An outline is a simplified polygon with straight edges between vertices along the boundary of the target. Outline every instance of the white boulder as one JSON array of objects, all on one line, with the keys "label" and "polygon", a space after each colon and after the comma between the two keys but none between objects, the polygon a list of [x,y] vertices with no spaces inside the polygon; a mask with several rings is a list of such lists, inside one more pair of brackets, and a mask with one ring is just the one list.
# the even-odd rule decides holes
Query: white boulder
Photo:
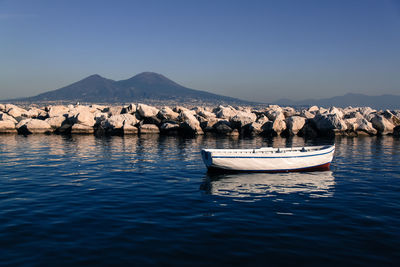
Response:
[{"label": "white boulder", "polygon": [[272,128],[277,135],[281,134],[282,132],[286,130],[286,122],[283,120],[278,119],[274,121],[273,124]]},{"label": "white boulder", "polygon": [[293,116],[286,118],[285,122],[286,122],[287,129],[290,135],[297,135],[300,130],[304,127],[306,120],[304,117],[296,116]]},{"label": "white boulder", "polygon": [[318,114],[314,117],[313,121],[318,131],[322,132],[320,133],[332,132],[334,133],[343,132],[347,130],[347,124],[340,118],[338,114]]},{"label": "white boulder", "polygon": [[283,111],[285,118],[287,118],[295,115],[296,114],[296,110],[294,108],[290,107],[285,107],[284,106]]},{"label": "white boulder", "polygon": [[361,114],[357,112],[357,113],[361,115],[357,115],[356,117],[344,119],[344,120],[347,125],[349,132],[353,132],[357,135],[376,135],[377,131],[370,122],[367,121]]},{"label": "white boulder", "polygon": [[54,116],[56,117],[51,117],[46,119],[45,121],[54,129],[57,129],[61,127],[66,120],[66,117],[64,116]]},{"label": "white boulder", "polygon": [[300,116],[305,118],[308,119],[313,119],[315,116],[316,115],[312,113],[308,110],[303,109],[303,110],[300,111]]},{"label": "white boulder", "polygon": [[206,119],[216,118],[216,114],[206,110],[202,110],[204,111],[199,111],[197,114],[201,117],[205,118]]},{"label": "white boulder", "polygon": [[187,111],[183,111],[180,116],[182,122],[180,125],[180,126],[184,133],[191,134],[203,134],[203,131],[201,127],[200,128],[200,123],[192,113],[193,112]]},{"label": "white boulder", "polygon": [[269,121],[268,117],[267,117],[263,114],[255,121],[258,123],[262,125],[263,125],[267,122]]},{"label": "white boulder", "polygon": [[165,106],[161,108],[157,116],[159,116],[157,117],[163,121],[177,121],[179,116],[179,113],[175,112],[170,108],[166,106]]},{"label": "white boulder", "polygon": [[102,110],[102,112],[108,113],[110,117],[111,116],[118,115],[122,113],[123,109],[123,107],[121,106],[112,106],[108,107]]},{"label": "white boulder", "polygon": [[45,121],[37,119],[28,119],[21,121],[16,127],[20,133],[24,134],[43,133],[49,133],[53,132],[53,130],[51,126]]},{"label": "white boulder", "polygon": [[96,121],[95,120],[94,114],[88,111],[80,111],[75,117],[75,123],[78,124],[85,125],[91,127],[93,127],[94,126]]},{"label": "white boulder", "polygon": [[392,112],[392,111],[387,110],[385,111],[384,111],[382,115],[390,122],[395,126],[399,126],[400,124],[400,117],[396,116],[397,115],[396,112]]},{"label": "white boulder", "polygon": [[11,121],[15,124],[17,123],[17,119],[16,121],[15,118],[5,113],[1,112],[0,113],[0,121]]},{"label": "white boulder", "polygon": [[122,130],[124,135],[129,135],[136,134],[138,133],[138,129],[137,127],[132,125],[133,124],[126,123],[128,124],[124,123],[124,127],[123,125]]},{"label": "white boulder", "polygon": [[0,132],[1,134],[8,133],[17,133],[17,128],[16,130],[15,123],[13,121],[9,120],[1,120],[0,123]]},{"label": "white boulder", "polygon": [[114,135],[129,134],[135,134],[139,131],[136,126],[139,122],[135,115],[128,113],[113,115],[109,118],[105,118],[104,112],[100,114],[97,114],[97,121],[100,126],[101,127],[97,127],[97,134],[101,133],[105,133]]},{"label": "white boulder", "polygon": [[269,121],[262,126],[263,134],[266,135],[272,136],[277,135],[279,135],[286,130],[286,122],[283,120],[278,119],[274,121]]},{"label": "white boulder", "polygon": [[144,104],[138,104],[137,110],[141,117],[148,118],[157,116],[157,115],[159,112],[160,111],[156,108],[155,107]]},{"label": "white boulder", "polygon": [[285,120],[285,117],[283,111],[279,110],[271,110],[273,109],[266,111],[266,116],[267,116],[269,120],[273,121],[278,120]]},{"label": "white boulder", "polygon": [[94,128],[91,126],[89,126],[84,124],[78,123],[76,123],[72,125],[71,130],[71,134],[93,134],[94,132]]},{"label": "white boulder", "polygon": [[228,120],[235,116],[238,112],[237,110],[230,106],[224,107],[225,106],[220,106],[216,109],[215,113],[218,119],[219,118],[226,119]]},{"label": "white boulder", "polygon": [[308,108],[308,112],[316,114],[319,112],[320,108],[319,107],[314,105],[315,106],[312,106]]},{"label": "white boulder", "polygon": [[15,106],[15,107],[10,108],[7,112],[8,114],[9,115],[15,118],[22,117],[22,116],[27,117],[27,111],[21,108]]},{"label": "white boulder", "polygon": [[159,127],[158,129],[157,125],[151,124],[144,124],[142,125],[141,125],[139,129],[141,135],[142,134],[156,134],[160,132]]},{"label": "white boulder", "polygon": [[237,128],[239,129],[245,125],[256,121],[257,117],[256,114],[242,111],[239,111],[235,116],[230,119],[230,122],[233,128]]},{"label": "white boulder", "polygon": [[384,135],[388,134],[392,134],[395,127],[395,125],[394,125],[382,115],[380,115],[376,114],[371,120],[371,122],[373,126],[378,132],[380,134]]},{"label": "white boulder", "polygon": [[344,114],[340,109],[335,107],[331,107],[328,112],[330,114],[335,114],[341,119],[343,118]]},{"label": "white boulder", "polygon": [[57,105],[59,106],[52,106],[49,108],[48,115],[51,119],[51,117],[56,117],[65,115],[69,113],[69,108],[61,105]]}]

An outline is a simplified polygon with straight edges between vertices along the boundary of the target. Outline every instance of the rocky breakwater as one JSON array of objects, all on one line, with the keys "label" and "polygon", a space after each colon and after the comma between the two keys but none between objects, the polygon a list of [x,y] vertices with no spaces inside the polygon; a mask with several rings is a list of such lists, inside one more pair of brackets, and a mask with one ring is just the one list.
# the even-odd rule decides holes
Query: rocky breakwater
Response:
[{"label": "rocky breakwater", "polygon": [[5,134],[38,134],[36,133],[116,135],[145,134],[188,135],[186,136],[207,134],[237,136],[254,136],[258,135],[267,136],[291,136],[295,135],[307,137],[342,135],[349,136],[400,135],[400,110],[374,110],[368,107],[331,108],[327,109],[315,106],[309,108],[297,110],[291,107],[283,107],[272,105],[262,108],[221,106],[215,107],[197,107],[190,109],[181,106],[171,107],[164,106],[160,108],[143,104],[131,104],[126,106],[76,105],[64,106],[60,105],[40,107],[33,106],[24,108],[11,104],[0,104],[0,133]]}]

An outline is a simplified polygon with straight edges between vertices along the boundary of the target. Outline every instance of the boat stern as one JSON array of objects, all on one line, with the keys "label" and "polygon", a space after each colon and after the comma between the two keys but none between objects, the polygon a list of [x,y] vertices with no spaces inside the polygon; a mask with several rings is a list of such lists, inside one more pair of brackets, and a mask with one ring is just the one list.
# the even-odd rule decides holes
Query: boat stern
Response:
[{"label": "boat stern", "polygon": [[203,161],[207,168],[209,168],[212,164],[212,157],[211,152],[208,151],[204,149],[202,149],[201,152],[202,157]]}]

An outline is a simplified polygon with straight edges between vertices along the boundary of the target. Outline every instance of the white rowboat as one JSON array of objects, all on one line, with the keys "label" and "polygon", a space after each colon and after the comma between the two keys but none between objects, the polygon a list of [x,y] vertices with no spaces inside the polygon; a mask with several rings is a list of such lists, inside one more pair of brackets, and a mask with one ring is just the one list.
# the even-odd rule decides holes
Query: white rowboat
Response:
[{"label": "white rowboat", "polygon": [[335,145],[329,146],[317,146],[303,147],[281,148],[264,147],[257,149],[202,149],[201,154],[204,162],[209,171],[240,172],[287,172],[310,171],[323,171],[328,170],[334,154]]}]

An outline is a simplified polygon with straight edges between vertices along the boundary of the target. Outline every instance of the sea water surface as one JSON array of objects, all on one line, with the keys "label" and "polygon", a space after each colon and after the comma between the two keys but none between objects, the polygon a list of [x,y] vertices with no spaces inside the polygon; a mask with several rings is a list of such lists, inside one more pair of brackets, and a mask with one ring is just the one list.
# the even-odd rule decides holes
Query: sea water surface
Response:
[{"label": "sea water surface", "polygon": [[[400,140],[392,137],[376,137],[305,140],[301,138],[284,139],[203,137],[189,138],[167,137],[158,135],[118,137],[37,135],[28,136],[1,135],[0,140],[0,264],[13,266],[146,265],[230,266],[235,265],[257,266],[296,265],[391,265],[400,263]],[[201,148],[248,148],[267,146],[275,147],[331,144],[336,143],[336,153],[330,172],[268,174],[236,174],[208,175],[199,154]]]}]

